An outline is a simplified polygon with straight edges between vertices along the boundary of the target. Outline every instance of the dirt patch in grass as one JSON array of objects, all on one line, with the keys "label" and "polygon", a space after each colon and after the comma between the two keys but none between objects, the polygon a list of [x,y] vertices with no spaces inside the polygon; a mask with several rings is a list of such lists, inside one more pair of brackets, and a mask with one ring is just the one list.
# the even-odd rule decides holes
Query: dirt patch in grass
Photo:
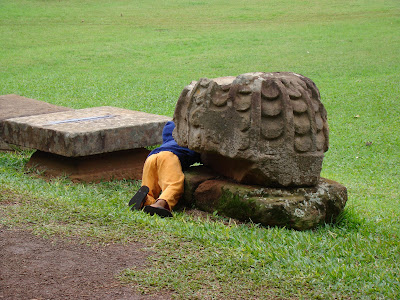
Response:
[{"label": "dirt patch in grass", "polygon": [[16,205],[20,204],[23,199],[24,198],[20,195],[14,193],[10,190],[6,189],[0,191],[0,205],[5,205],[3,206],[10,205]]},{"label": "dirt patch in grass", "polygon": [[[122,243],[99,244],[96,239],[80,237],[71,237],[59,235],[44,238],[33,234],[28,222],[26,226],[11,228],[0,225],[0,299],[132,299],[170,299],[174,292],[169,290],[153,291],[147,291],[153,294],[142,294],[138,288],[115,279],[124,270],[130,268],[146,271],[150,263],[147,258],[155,253],[145,249],[148,245],[145,238],[137,242]],[[0,218],[7,216],[6,207],[22,205],[29,203],[29,196],[16,193],[6,189],[0,195]],[[195,219],[206,221],[222,221],[228,225],[232,225],[235,221],[194,209],[184,211]]]},{"label": "dirt patch in grass", "polygon": [[126,245],[118,244],[89,246],[73,240],[51,238],[47,239],[36,236],[28,231],[11,229],[0,227],[0,299],[170,299],[170,292],[166,291],[155,295],[143,295],[136,291],[130,286],[122,284],[114,277],[124,269],[132,266],[146,268],[146,259],[150,253],[142,250],[143,245],[139,243],[131,243]]}]

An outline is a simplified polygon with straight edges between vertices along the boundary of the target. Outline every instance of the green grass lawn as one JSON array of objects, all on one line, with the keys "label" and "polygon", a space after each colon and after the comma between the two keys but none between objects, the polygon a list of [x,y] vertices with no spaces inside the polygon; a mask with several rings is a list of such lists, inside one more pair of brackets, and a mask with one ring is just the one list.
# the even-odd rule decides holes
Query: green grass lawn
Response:
[{"label": "green grass lawn", "polygon": [[220,1],[172,0],[168,1],[88,0],[0,0],[0,95],[13,93],[59,105],[80,108],[108,105],[171,116],[180,93],[185,85],[200,78],[233,75],[256,71],[292,71],[311,78],[320,90],[322,101],[327,109],[330,132],[330,149],[326,154],[322,175],[348,187],[349,199],[340,224],[323,226],[313,231],[300,232],[279,228],[268,228],[216,218],[204,220],[179,211],[171,221],[128,211],[126,203],[139,186],[139,182],[125,181],[96,184],[74,184],[63,178],[49,183],[33,176],[22,169],[31,152],[0,153],[0,202],[17,205],[0,205],[0,225],[29,227],[42,236],[58,234],[105,242],[139,240],[159,254],[151,258],[152,267],[145,270],[128,269],[119,276],[122,281],[132,283],[145,292],[163,288],[172,290],[178,299],[271,299],[395,299],[400,297],[400,200],[400,2],[396,0],[311,1],[291,0]]}]

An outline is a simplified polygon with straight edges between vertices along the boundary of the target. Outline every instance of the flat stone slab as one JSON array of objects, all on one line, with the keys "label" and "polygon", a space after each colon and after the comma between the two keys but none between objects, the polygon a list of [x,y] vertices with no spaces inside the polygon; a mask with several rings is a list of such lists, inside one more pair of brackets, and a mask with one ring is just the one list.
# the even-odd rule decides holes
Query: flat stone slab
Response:
[{"label": "flat stone slab", "polygon": [[70,108],[51,104],[41,101],[13,94],[7,95],[0,95],[0,121],[6,119],[18,117],[37,115],[65,111],[71,111],[74,109]]},{"label": "flat stone slab", "polygon": [[265,187],[253,185],[247,185],[236,183],[231,180],[215,176],[207,169],[203,167],[193,167],[185,172],[185,191],[181,205],[190,205],[211,213],[217,211],[219,215],[233,218],[243,221],[249,221],[267,226],[275,226],[291,228],[298,230],[305,230],[314,228],[319,225],[326,223],[334,223],[339,215],[343,210],[347,201],[347,191],[346,187],[332,180],[321,178],[316,186],[312,187],[280,188]]},{"label": "flat stone slab", "polygon": [[117,151],[133,149],[160,144],[162,143],[162,131],[166,122],[172,119],[169,117],[107,106],[70,111],[8,119],[3,121],[2,137],[6,142],[68,157],[75,157],[92,155]]},{"label": "flat stone slab", "polygon": [[[19,117],[36,115],[45,114],[56,112],[67,111],[72,111],[73,109],[61,106],[51,104],[41,101],[24,97],[18,95],[12,94],[7,95],[0,95],[0,133],[2,126],[2,121],[6,119],[14,118]],[[12,149],[0,136],[0,150],[12,150]]]}]

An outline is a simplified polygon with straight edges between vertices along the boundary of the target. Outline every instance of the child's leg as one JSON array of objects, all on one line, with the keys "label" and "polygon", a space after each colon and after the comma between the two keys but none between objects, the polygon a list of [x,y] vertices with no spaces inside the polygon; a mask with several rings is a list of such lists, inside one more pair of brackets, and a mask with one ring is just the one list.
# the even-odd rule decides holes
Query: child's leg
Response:
[{"label": "child's leg", "polygon": [[159,179],[158,178],[157,158],[158,154],[155,154],[148,157],[145,162],[143,169],[142,181],[142,185],[149,187],[149,192],[145,201],[144,205],[150,205],[156,202],[156,200],[160,194],[161,192],[161,188],[159,184],[158,183]]},{"label": "child's leg", "polygon": [[170,210],[176,205],[183,193],[184,189],[184,176],[180,162],[178,157],[173,153],[168,151],[164,151],[157,154],[158,183],[161,188],[162,192],[158,198],[164,200],[168,203]]}]

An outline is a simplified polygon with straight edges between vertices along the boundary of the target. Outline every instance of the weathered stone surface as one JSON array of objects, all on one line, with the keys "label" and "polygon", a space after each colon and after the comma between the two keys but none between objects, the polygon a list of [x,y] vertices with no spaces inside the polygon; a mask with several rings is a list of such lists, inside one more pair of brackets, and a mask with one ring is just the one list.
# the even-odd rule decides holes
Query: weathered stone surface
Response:
[{"label": "weathered stone surface", "polygon": [[144,162],[150,151],[144,148],[138,148],[138,149],[119,151],[109,153],[80,157],[67,157],[40,151],[35,151],[26,166],[29,169],[35,169],[41,175],[47,178],[65,176],[75,182],[95,182],[126,179],[141,180]]},{"label": "weathered stone surface", "polygon": [[259,223],[265,226],[278,226],[302,230],[310,229],[324,223],[330,223],[335,221],[337,217],[343,210],[347,201],[347,188],[338,183],[327,179],[321,178],[316,186],[312,187],[290,188],[269,188],[257,186],[239,184],[222,178],[209,180],[207,179],[199,183],[199,179],[194,183],[189,182],[194,178],[199,178],[202,171],[192,167],[185,175],[185,186],[196,186],[191,189],[191,194],[185,193],[183,201],[186,203],[194,203],[194,205],[202,210],[209,212],[218,211],[218,215],[234,218],[243,221],[251,221],[255,223]]},{"label": "weathered stone surface", "polygon": [[11,151],[13,150],[11,146],[4,141],[4,140],[0,138],[0,151]]},{"label": "weathered stone surface", "polygon": [[208,180],[218,178],[219,175],[205,167],[201,166],[191,167],[189,172],[185,172],[185,178],[184,193],[181,200],[178,203],[178,208],[182,206],[191,207],[195,205],[193,196],[195,191],[201,183]]},{"label": "weathered stone surface", "polygon": [[315,186],[319,181],[324,153],[328,148],[328,136],[327,113],[320,99],[319,92],[313,81],[301,75],[293,73],[249,73],[233,77],[210,79],[204,78],[190,84],[183,90],[176,107],[174,118],[176,125],[174,136],[178,144],[202,153],[203,162],[219,173],[243,183],[258,184],[264,186]]},{"label": "weathered stone surface", "polygon": [[[64,111],[70,111],[74,109],[61,106],[54,105],[41,101],[24,97],[17,95],[11,94],[9,95],[0,95],[0,132],[2,131],[2,121],[6,119],[27,116],[37,115],[50,113]],[[13,150],[13,148],[2,139],[0,134],[0,150]]]},{"label": "weathered stone surface", "polygon": [[172,118],[151,114],[113,107],[104,106],[57,113],[8,119],[3,121],[2,137],[6,142],[68,157],[77,157],[145,147],[162,143],[162,130],[166,122]]}]

